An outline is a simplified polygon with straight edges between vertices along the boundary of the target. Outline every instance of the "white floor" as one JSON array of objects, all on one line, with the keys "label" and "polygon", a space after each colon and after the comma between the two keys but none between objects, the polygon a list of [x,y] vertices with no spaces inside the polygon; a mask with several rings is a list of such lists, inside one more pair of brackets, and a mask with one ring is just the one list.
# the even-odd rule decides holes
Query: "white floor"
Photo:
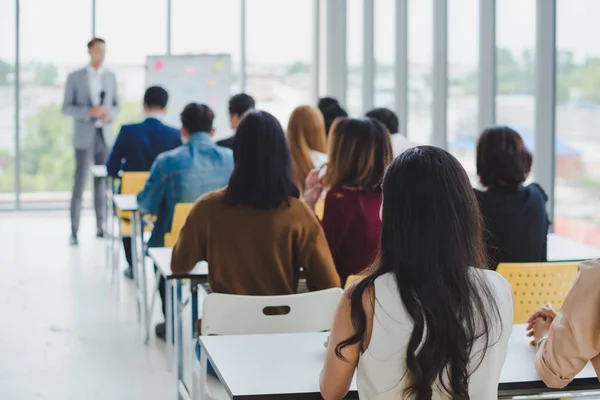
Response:
[{"label": "white floor", "polygon": [[120,277],[121,281],[119,299],[111,281],[109,272],[104,263],[104,241],[96,239],[92,212],[86,210],[81,222],[79,247],[69,247],[68,242],[70,228],[67,210],[54,212],[12,212],[0,213],[0,399],[9,400],[50,399],[55,400],[135,399],[154,400],[175,399],[175,378],[167,369],[165,343],[152,337],[149,346],[144,346],[140,326],[137,321],[134,284]]}]

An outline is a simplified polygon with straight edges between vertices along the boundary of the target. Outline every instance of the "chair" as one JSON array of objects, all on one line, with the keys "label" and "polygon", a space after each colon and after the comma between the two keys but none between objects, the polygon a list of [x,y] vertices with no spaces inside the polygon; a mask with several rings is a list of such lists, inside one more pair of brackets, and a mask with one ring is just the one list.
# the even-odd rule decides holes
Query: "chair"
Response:
[{"label": "chair", "polygon": [[[124,172],[121,177],[120,194],[131,194],[136,195],[143,191],[146,182],[149,177],[149,172]],[[117,216],[120,218],[131,219],[131,215],[130,212],[123,212],[117,209]]]},{"label": "chair", "polygon": [[173,247],[178,237],[182,227],[193,206],[193,203],[179,203],[175,205],[173,219],[170,232],[166,233],[164,237],[164,247]]},{"label": "chair", "polygon": [[546,262],[542,263],[500,263],[496,271],[511,283],[514,295],[514,324],[525,323],[532,314],[549,302],[557,309],[561,307],[563,303],[571,284],[577,275],[578,269],[577,263],[571,262]]},{"label": "chair", "polygon": [[[226,335],[319,332],[331,329],[336,309],[344,292],[339,287],[325,290],[300,294],[277,296],[242,296],[213,293],[204,298],[201,331],[201,335]],[[199,386],[193,391],[194,399],[199,400],[210,398],[207,385],[207,358],[205,352],[201,352],[200,363],[195,362],[194,380]],[[268,315],[264,312],[273,307],[287,310],[287,314],[279,315]]]},{"label": "chair", "polygon": [[348,288],[351,284],[364,278],[364,276],[362,275],[351,275],[347,277],[346,282],[344,286],[344,288]]}]

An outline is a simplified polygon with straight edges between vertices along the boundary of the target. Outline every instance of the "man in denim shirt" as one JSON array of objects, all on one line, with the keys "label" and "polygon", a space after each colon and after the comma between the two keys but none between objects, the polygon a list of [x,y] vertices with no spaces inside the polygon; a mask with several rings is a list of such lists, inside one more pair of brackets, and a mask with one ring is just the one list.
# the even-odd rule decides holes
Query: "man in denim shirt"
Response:
[{"label": "man in denim shirt", "polygon": [[[159,155],[154,162],[150,171],[150,176],[143,191],[138,195],[138,205],[140,212],[157,215],[157,219],[149,243],[149,247],[161,247],[164,243],[164,234],[170,230],[176,203],[192,203],[204,194],[217,190],[227,185],[234,166],[233,154],[230,149],[218,146],[212,142],[214,113],[207,105],[192,103],[186,106],[181,114],[182,129],[181,134],[183,145]],[[160,290],[163,306],[163,313],[165,313],[165,283],[161,277]],[[157,325],[156,330],[157,337],[165,338],[165,327],[164,323]]]}]

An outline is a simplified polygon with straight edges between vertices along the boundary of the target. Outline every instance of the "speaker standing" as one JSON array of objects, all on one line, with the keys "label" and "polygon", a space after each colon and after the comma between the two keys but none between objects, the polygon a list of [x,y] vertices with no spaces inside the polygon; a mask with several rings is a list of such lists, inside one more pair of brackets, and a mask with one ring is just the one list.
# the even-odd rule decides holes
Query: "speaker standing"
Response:
[{"label": "speaker standing", "polygon": [[[115,75],[102,66],[105,55],[105,41],[94,37],[88,44],[88,52],[90,56],[90,61],[89,65],[70,74],[67,79],[64,101],[62,110],[64,114],[74,118],[74,126],[72,144],[75,150],[75,160],[76,164],[70,210],[71,218],[71,245],[78,245],[78,233],[82,202],[82,195],[92,162],[98,165],[104,164],[107,158],[114,139],[114,134],[111,126],[119,110],[119,105]],[[96,218],[97,236],[102,238],[105,215],[106,187],[105,178],[94,178],[94,203]]]}]

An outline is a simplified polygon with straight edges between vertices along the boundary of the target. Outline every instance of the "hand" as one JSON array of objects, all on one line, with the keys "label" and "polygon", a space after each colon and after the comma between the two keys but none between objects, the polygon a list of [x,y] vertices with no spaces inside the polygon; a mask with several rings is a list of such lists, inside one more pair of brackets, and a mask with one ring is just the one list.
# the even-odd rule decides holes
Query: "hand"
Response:
[{"label": "hand", "polygon": [[102,107],[102,112],[101,112],[99,117],[98,118],[104,121],[109,122],[110,122],[112,118],[110,113],[103,108]]},{"label": "hand", "polygon": [[557,313],[552,307],[550,303],[546,303],[544,307],[537,311],[528,319],[527,324],[528,324],[527,329],[528,330],[532,329],[534,323],[536,319],[541,318],[545,319],[549,319],[552,321],[557,317]]},{"label": "hand", "polygon": [[101,107],[97,106],[93,107],[91,107],[88,112],[88,116],[92,118],[99,118],[100,116],[100,111]]},{"label": "hand", "polygon": [[532,338],[531,345],[533,346],[537,345],[540,340],[548,335],[549,330],[557,314],[556,312],[548,302],[544,307],[533,314],[529,319],[527,323],[527,329],[528,331],[527,336]]},{"label": "hand", "polygon": [[321,178],[319,177],[320,169],[315,169],[310,172],[305,181],[305,188],[303,196],[303,200],[308,204],[310,208],[314,211],[316,204],[319,199],[323,191],[324,187]]}]

